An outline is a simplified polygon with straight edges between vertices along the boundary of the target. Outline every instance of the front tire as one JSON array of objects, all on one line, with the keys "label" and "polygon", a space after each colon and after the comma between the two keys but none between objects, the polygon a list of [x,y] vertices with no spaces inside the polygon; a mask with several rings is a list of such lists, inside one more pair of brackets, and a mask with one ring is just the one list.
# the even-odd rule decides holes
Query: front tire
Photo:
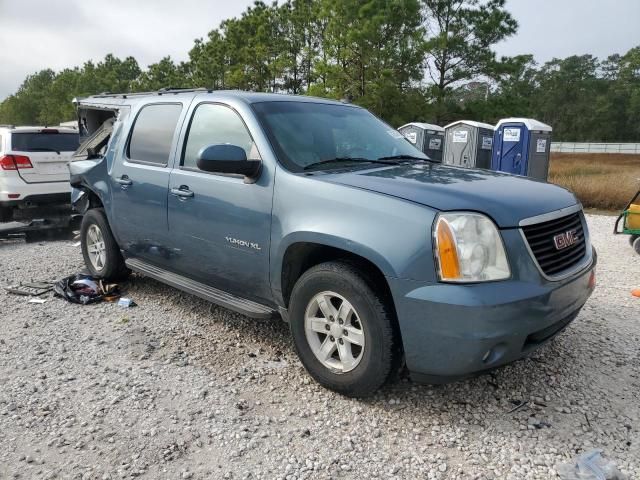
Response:
[{"label": "front tire", "polygon": [[87,268],[93,277],[104,279],[108,281],[115,281],[125,278],[129,272],[125,264],[119,248],[111,232],[104,210],[100,208],[96,208],[88,211],[84,216],[81,225],[81,245],[83,257]]},{"label": "front tire", "polygon": [[311,268],[300,277],[293,290],[290,303],[290,326],[298,356],[309,374],[319,383],[325,387],[347,396],[360,397],[371,395],[383,385],[397,368],[400,356],[399,337],[394,327],[394,314],[384,297],[373,287],[360,270],[349,264],[341,262],[327,262]]},{"label": "front tire", "polygon": [[632,235],[627,239],[629,239],[629,243],[632,247],[633,246],[635,242],[639,237],[640,239],[640,235]]},{"label": "front tire", "polygon": [[640,235],[639,237],[635,239],[632,246],[636,253],[640,255]]}]

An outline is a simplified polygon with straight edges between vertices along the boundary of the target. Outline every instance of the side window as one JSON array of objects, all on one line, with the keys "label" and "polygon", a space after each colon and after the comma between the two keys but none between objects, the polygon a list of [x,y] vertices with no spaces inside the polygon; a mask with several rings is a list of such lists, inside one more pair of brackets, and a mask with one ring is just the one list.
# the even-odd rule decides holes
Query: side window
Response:
[{"label": "side window", "polygon": [[201,104],[196,109],[193,115],[185,143],[182,166],[186,168],[197,169],[196,158],[200,149],[206,146],[217,144],[230,144],[238,146],[244,149],[248,159],[258,160],[260,157],[256,147],[244,123],[237,113],[228,107],[216,104]]},{"label": "side window", "polygon": [[128,147],[128,157],[131,161],[166,166],[169,158],[171,145],[182,108],[182,104],[151,104],[142,108],[135,121]]}]

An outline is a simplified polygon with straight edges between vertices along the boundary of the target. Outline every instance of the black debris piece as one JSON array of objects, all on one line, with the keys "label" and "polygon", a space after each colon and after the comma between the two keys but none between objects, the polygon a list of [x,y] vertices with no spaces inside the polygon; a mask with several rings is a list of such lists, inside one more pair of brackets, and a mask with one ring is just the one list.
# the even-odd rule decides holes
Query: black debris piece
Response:
[{"label": "black debris piece", "polygon": [[53,287],[54,295],[63,298],[72,303],[85,305],[102,301],[116,301],[120,296],[119,288],[117,284],[106,284],[101,280],[95,279],[89,275],[81,274],[75,274],[62,279],[55,283]]},{"label": "black debris piece", "polygon": [[30,282],[21,282],[16,285],[5,287],[5,290],[10,293],[27,296],[38,296],[48,292],[53,289],[53,282],[41,281],[34,281]]}]

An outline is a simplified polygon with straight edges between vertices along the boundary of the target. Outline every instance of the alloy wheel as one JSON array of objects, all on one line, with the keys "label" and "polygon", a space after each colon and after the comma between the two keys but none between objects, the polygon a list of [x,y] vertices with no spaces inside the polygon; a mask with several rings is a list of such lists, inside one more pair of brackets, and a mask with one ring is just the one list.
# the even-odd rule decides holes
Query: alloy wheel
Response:
[{"label": "alloy wheel", "polygon": [[324,291],[314,296],[308,304],[305,313],[305,333],[307,341],[315,357],[327,368],[336,373],[346,373],[356,368],[362,359],[365,346],[364,326],[358,314],[350,302],[336,292]]},{"label": "alloy wheel", "polygon": [[105,268],[106,256],[106,249],[103,234],[100,228],[96,225],[92,223],[87,230],[86,239],[87,251],[91,264],[96,271],[100,271]]}]

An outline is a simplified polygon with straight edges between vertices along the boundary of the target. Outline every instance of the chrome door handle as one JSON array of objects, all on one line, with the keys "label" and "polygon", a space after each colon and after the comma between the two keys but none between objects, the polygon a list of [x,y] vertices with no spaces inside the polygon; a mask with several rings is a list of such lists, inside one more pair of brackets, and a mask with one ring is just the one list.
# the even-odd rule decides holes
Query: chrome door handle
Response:
[{"label": "chrome door handle", "polygon": [[194,192],[190,190],[189,190],[187,186],[182,186],[178,188],[171,188],[170,191],[171,194],[180,198],[189,198],[194,197]]}]

